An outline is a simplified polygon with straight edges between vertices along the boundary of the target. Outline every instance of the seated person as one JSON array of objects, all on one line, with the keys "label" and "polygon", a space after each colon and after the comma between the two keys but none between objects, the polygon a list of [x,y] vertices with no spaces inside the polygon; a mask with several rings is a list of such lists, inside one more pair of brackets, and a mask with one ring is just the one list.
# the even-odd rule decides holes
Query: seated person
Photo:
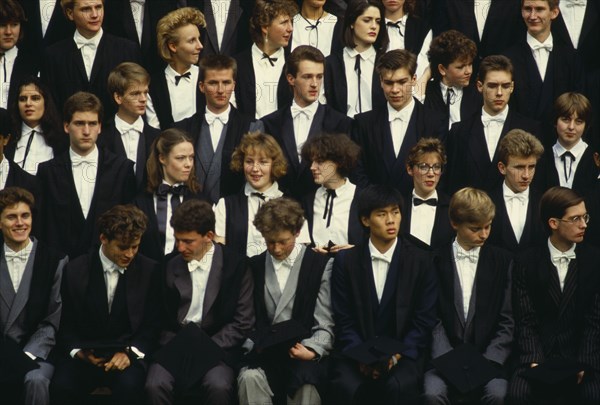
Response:
[{"label": "seated person", "polygon": [[345,134],[333,135],[324,134],[309,139],[302,148],[302,159],[309,164],[315,184],[320,185],[317,190],[305,196],[302,202],[304,208],[312,243],[316,251],[323,254],[332,253],[352,247],[363,240],[363,230],[360,224],[356,219],[357,215],[356,197],[359,193],[358,189],[347,177],[356,164],[360,151],[359,147]]},{"label": "seated person", "polygon": [[0,264],[0,332],[4,344],[10,339],[31,359],[36,362],[39,368],[35,368],[23,375],[15,372],[15,365],[5,359],[0,366],[0,375],[12,377],[7,381],[0,377],[3,399],[8,402],[46,405],[50,404],[49,385],[55,368],[49,361],[49,355],[55,344],[55,337],[60,322],[62,302],[60,296],[61,277],[68,258],[61,254],[47,247],[41,242],[31,236],[33,218],[34,196],[23,188],[9,187],[0,191],[0,228],[4,242]]},{"label": "seated person", "polygon": [[86,403],[88,395],[96,388],[103,386],[110,388],[113,403],[143,404],[141,395],[147,370],[145,358],[156,346],[158,335],[156,316],[158,312],[159,276],[158,263],[138,254],[141,238],[147,226],[147,217],[137,208],[131,205],[117,205],[100,216],[98,221],[100,248],[93,248],[90,252],[70,262],[65,269],[62,289],[63,311],[58,339],[60,351],[57,355],[56,370],[51,387],[53,399],[57,403]]},{"label": "seated person", "polygon": [[[589,217],[583,198],[571,189],[557,186],[545,192],[540,201],[540,218],[548,236],[547,243],[529,250],[520,256],[514,272],[513,291],[517,367],[510,380],[506,402],[513,404],[527,404],[550,400],[554,403],[596,404],[600,402],[599,350],[600,316],[600,303],[597,264],[600,251],[583,243]],[[522,374],[531,368],[540,367],[553,358],[576,362],[580,371],[558,384],[533,383]]]},{"label": "seated person", "polygon": [[448,217],[448,206],[450,199],[447,195],[437,189],[446,161],[445,149],[441,141],[435,138],[422,138],[410,149],[406,162],[406,169],[413,180],[413,187],[411,195],[406,195],[404,201],[410,201],[410,205],[406,207],[405,214],[401,222],[401,231],[404,236],[409,236],[419,244],[423,244],[425,248],[436,249],[449,243],[454,235]]},{"label": "seated person", "polygon": [[[317,254],[296,241],[304,221],[302,209],[296,201],[286,198],[278,198],[265,203],[257,212],[254,222],[267,242],[267,251],[250,259],[249,263],[254,276],[254,296],[257,330],[267,328],[274,324],[292,319],[297,320],[311,335],[280,352],[277,347],[266,349],[272,352],[257,353],[258,359],[254,364],[242,368],[238,377],[238,392],[241,405],[280,403],[287,399],[287,403],[296,404],[316,405],[321,403],[321,397],[328,384],[326,359],[333,346],[333,317],[331,308],[330,283],[332,260]],[[247,346],[252,346],[255,342],[249,341]]]},{"label": "seated person", "polygon": [[[491,224],[495,214],[495,205],[485,192],[471,188],[463,188],[455,193],[450,201],[449,213],[451,224],[456,233],[454,242],[441,248],[437,262],[437,272],[440,283],[440,295],[438,307],[439,322],[434,329],[431,353],[433,359],[443,355],[464,343],[472,344],[483,357],[494,365],[499,371],[503,369],[510,354],[513,338],[514,322],[511,306],[511,280],[512,262],[510,254],[504,250],[485,243],[490,233]],[[438,370],[433,369],[425,373],[424,382],[425,404],[449,404],[456,390],[443,379]],[[505,377],[498,377],[486,382],[480,397],[477,393],[480,404],[502,404],[506,394],[507,382]]]},{"label": "seated person", "polygon": [[[170,221],[175,233],[178,253],[166,262],[164,282],[166,322],[160,340],[161,345],[168,343],[187,323],[194,322],[219,346],[228,353],[229,363],[239,361],[241,346],[255,321],[252,299],[253,281],[244,256],[223,245],[213,242],[214,236],[215,216],[209,203],[198,200],[184,201],[174,213]],[[145,390],[148,404],[171,404],[178,398],[187,396],[191,390],[198,390],[203,404],[226,405],[235,403],[235,374],[231,366],[221,361],[190,387],[183,386],[162,364],[154,363],[149,367]]]},{"label": "seated person", "polygon": [[382,367],[373,368],[354,359],[342,357],[334,363],[330,394],[338,403],[351,404],[374,403],[396,404],[418,403],[424,366],[432,330],[436,322],[435,307],[438,298],[437,283],[431,261],[427,254],[399,238],[402,202],[399,192],[389,186],[368,186],[358,197],[358,218],[369,231],[369,239],[354,248],[339,252],[335,258],[332,276],[332,304],[336,329],[336,346],[344,353],[349,349],[370,341],[377,336],[385,336],[400,342],[403,348],[400,352],[394,353]]},{"label": "seated person", "polygon": [[496,213],[489,238],[489,243],[498,246],[515,253],[536,245],[544,241],[542,225],[539,220],[539,202],[541,195],[538,190],[531,186],[536,172],[537,163],[544,151],[541,142],[531,134],[519,129],[513,129],[502,138],[498,146],[498,169],[504,178],[504,182],[490,191],[490,196],[496,207]]}]

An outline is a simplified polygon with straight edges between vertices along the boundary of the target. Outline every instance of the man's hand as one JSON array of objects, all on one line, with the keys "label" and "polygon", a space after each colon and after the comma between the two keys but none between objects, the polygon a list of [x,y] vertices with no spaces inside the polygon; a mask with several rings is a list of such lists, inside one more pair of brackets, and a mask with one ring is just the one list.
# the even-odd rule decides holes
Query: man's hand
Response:
[{"label": "man's hand", "polygon": [[375,376],[374,373],[375,370],[371,366],[364,364],[360,363],[359,365],[359,369],[361,373],[362,374],[366,377],[374,379],[377,379],[379,375]]},{"label": "man's hand", "polygon": [[92,350],[81,350],[76,353],[75,357],[94,366],[99,367],[104,367],[104,365],[106,361],[106,359],[98,357],[95,356]]},{"label": "man's hand", "polygon": [[316,353],[312,350],[306,347],[300,343],[296,343],[293,347],[289,349],[289,354],[291,358],[300,360],[304,360],[309,361],[315,359]]},{"label": "man's hand", "polygon": [[344,245],[334,245],[330,247],[327,246],[315,247],[312,249],[317,253],[319,253],[325,255],[330,254],[334,254],[342,250],[344,250],[349,249],[354,247],[355,246],[350,244],[346,244]]},{"label": "man's hand", "polygon": [[130,360],[128,356],[125,352],[118,352],[113,355],[110,361],[105,364],[104,368],[106,372],[113,370],[119,371],[123,371],[131,365]]}]

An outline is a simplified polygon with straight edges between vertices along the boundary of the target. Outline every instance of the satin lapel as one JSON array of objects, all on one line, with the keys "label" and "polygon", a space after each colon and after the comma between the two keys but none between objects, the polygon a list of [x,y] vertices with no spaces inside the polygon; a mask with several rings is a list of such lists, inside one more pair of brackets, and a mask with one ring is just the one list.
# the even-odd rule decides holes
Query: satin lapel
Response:
[{"label": "satin lapel", "polygon": [[473,161],[477,167],[479,173],[487,173],[491,162],[489,157],[483,124],[480,117],[475,116],[467,133],[469,138],[467,140]]},{"label": "satin lapel", "polygon": [[[98,76],[101,64],[104,64],[107,57],[105,54],[106,48],[106,32],[102,37],[99,43],[94,60],[90,76],[89,83],[94,83]],[[108,50],[111,52],[114,50]],[[136,36],[137,38],[137,33]]]},{"label": "satin lapel", "polygon": [[562,298],[560,302],[559,311],[559,317],[561,317],[565,310],[566,310],[573,299],[573,297],[577,290],[578,282],[578,272],[577,259],[572,259],[574,260],[570,260],[567,273],[565,278],[564,287],[562,294]]},{"label": "satin lapel", "polygon": [[458,270],[456,266],[456,261],[454,257],[454,253],[452,247],[451,249],[452,276],[453,278],[454,300],[453,300],[457,317],[464,331],[466,324],[463,299],[462,287],[460,283],[460,279],[458,275]]},{"label": "satin lapel", "polygon": [[281,129],[282,133],[281,137],[283,141],[285,151],[288,157],[288,160],[297,172],[299,169],[300,162],[298,158],[295,137],[293,121],[290,108],[286,108],[282,111],[281,120]]},{"label": "satin lapel", "polygon": [[174,260],[175,262],[172,267],[174,279],[173,284],[179,293],[180,299],[177,316],[178,322],[182,323],[189,310],[191,303],[193,289],[191,277],[186,263],[181,256],[177,256]]},{"label": "satin lapel", "polygon": [[69,152],[67,151],[57,160],[56,164],[57,172],[58,172],[54,179],[57,183],[56,185],[58,190],[66,190],[65,195],[69,195],[69,205],[71,206],[72,212],[78,214],[78,221],[84,222],[85,218],[82,211],[74,181]]},{"label": "satin lapel", "polygon": [[[278,303],[274,318],[274,322],[279,321],[278,318],[284,309],[290,306],[291,301],[296,297],[296,291],[298,283],[298,279],[301,266],[306,247],[302,245],[302,249],[295,261],[290,272],[287,282],[282,293],[281,298]],[[293,306],[293,302],[291,305]]]},{"label": "satin lapel", "polygon": [[3,249],[0,249],[0,253],[2,256],[0,259],[0,296],[2,300],[8,309],[12,306],[16,292],[14,291],[8,270],[7,264],[3,253]]},{"label": "satin lapel", "polygon": [[265,284],[264,288],[270,298],[274,304],[273,307],[277,307],[278,303],[280,302],[282,293],[279,286],[275,273],[271,257],[268,253],[265,258]]},{"label": "satin lapel", "polygon": [[558,277],[558,273],[556,268],[551,261],[549,251],[547,246],[544,247],[544,253],[543,264],[539,268],[541,279],[546,281],[548,293],[557,308],[559,308],[561,300],[562,294],[560,287],[560,282]]},{"label": "satin lapel", "polygon": [[372,141],[374,142],[377,148],[379,158],[383,160],[384,165],[389,177],[393,177],[392,174],[397,158],[394,153],[391,129],[389,123],[389,114],[386,107],[386,110],[374,115],[375,121],[373,124],[374,128]]},{"label": "satin lapel", "polygon": [[598,10],[598,5],[597,1],[588,1],[587,4],[585,13],[583,23],[580,34],[579,45],[581,45],[588,35],[591,29],[596,23],[600,15],[600,10]]},{"label": "satin lapel", "polygon": [[211,268],[207,282],[206,290],[204,298],[202,319],[204,319],[212,307],[221,287],[221,282],[223,271],[223,251],[221,246],[217,244],[214,244],[215,249],[212,261]]},{"label": "satin lapel", "polygon": [[37,242],[36,241],[28,258],[23,275],[22,276],[21,281],[10,311],[8,318],[6,330],[14,323],[25,307],[28,301],[35,257]]},{"label": "satin lapel", "polygon": [[209,40],[213,46],[217,54],[219,54],[219,47],[216,29],[216,23],[211,3],[210,1],[204,1],[204,15],[206,22],[205,30],[206,30]]},{"label": "satin lapel", "polygon": [[75,64],[78,72],[84,83],[89,83],[85,66],[81,52],[77,47],[74,41],[75,40],[71,40],[71,52],[72,60]]},{"label": "satin lapel", "polygon": [[221,48],[224,48],[224,45],[229,43],[232,39],[239,21],[242,15],[243,11],[240,7],[239,0],[231,0],[229,11],[226,23],[222,41]]},{"label": "satin lapel", "polygon": [[124,274],[120,276],[120,282],[125,282],[127,309],[132,331],[133,330],[137,330],[142,319],[143,314],[141,310],[145,302],[145,298],[143,295],[147,289],[139,287],[143,285],[142,274],[143,269],[137,267],[137,262],[135,259],[127,269]]}]

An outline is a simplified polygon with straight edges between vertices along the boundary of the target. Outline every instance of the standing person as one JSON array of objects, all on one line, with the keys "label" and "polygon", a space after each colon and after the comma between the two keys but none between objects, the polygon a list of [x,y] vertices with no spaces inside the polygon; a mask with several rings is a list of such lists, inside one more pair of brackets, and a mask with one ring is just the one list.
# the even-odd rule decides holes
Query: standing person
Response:
[{"label": "standing person", "polygon": [[238,83],[235,90],[235,96],[237,107],[242,113],[252,115],[259,119],[275,111],[282,106],[289,104],[292,96],[286,81],[285,72],[286,53],[293,30],[292,20],[298,9],[296,3],[291,0],[256,0],[253,12],[250,18],[250,33],[253,43],[252,47],[234,56],[239,67],[238,76]]},{"label": "standing person", "polygon": [[377,82],[378,78],[375,69],[378,57],[386,51],[388,44],[387,32],[384,26],[384,9],[382,3],[378,0],[352,0],[346,10],[342,35],[343,50],[331,54],[326,60],[325,93],[328,105],[352,118],[357,114],[380,108],[386,103],[381,90]]},{"label": "standing person", "polygon": [[41,238],[49,244],[67,253],[72,259],[87,252],[92,245],[97,233],[97,220],[101,214],[115,205],[131,202],[135,194],[135,179],[133,171],[133,162],[97,147],[96,142],[101,130],[103,115],[103,108],[99,99],[91,93],[79,92],[69,98],[65,104],[63,130],[69,136],[70,144],[69,150],[40,165],[36,176],[42,188],[42,225]]},{"label": "standing person", "polygon": [[319,49],[325,57],[334,52],[342,49],[341,38],[342,20],[336,15],[325,10],[326,0],[302,0],[300,6],[300,12],[294,16],[293,21],[294,30],[293,30],[291,50],[303,45],[308,45]]},{"label": "standing person", "polygon": [[[524,404],[542,400],[563,403],[596,404],[600,401],[600,387],[598,350],[600,327],[600,298],[598,294],[599,281],[596,262],[600,252],[595,248],[583,243],[589,217],[583,198],[573,191],[563,187],[553,187],[543,194],[540,204],[540,217],[548,237],[546,243],[523,254],[517,264],[514,274],[513,302],[515,315],[518,368],[513,374],[509,384],[507,401],[512,404]],[[538,367],[542,367],[554,357],[577,363],[572,373],[561,382],[550,385],[527,380],[523,374],[527,370]]]},{"label": "standing person", "polygon": [[147,217],[133,205],[116,205],[101,215],[98,220],[100,247],[95,247],[88,253],[70,262],[65,269],[62,291],[63,313],[59,334],[56,370],[52,383],[52,397],[58,404],[89,402],[88,396],[95,388],[106,386],[110,388],[112,400],[116,403],[142,404],[141,394],[146,375],[146,357],[155,349],[158,336],[157,314],[159,310],[157,297],[159,293],[159,263],[138,254],[141,238],[147,226]]},{"label": "standing person", "polygon": [[11,381],[1,381],[3,392],[7,401],[19,402],[22,397],[23,403],[46,405],[50,403],[49,386],[55,368],[49,361],[49,355],[55,344],[56,335],[60,321],[62,304],[60,293],[62,273],[69,258],[49,248],[31,236],[33,218],[34,196],[23,188],[9,187],[0,191],[0,227],[4,243],[0,264],[0,333],[3,337],[3,345],[10,340],[40,367],[27,372],[24,376],[14,372],[16,366],[9,361],[0,365],[2,376],[12,375],[16,378]]}]

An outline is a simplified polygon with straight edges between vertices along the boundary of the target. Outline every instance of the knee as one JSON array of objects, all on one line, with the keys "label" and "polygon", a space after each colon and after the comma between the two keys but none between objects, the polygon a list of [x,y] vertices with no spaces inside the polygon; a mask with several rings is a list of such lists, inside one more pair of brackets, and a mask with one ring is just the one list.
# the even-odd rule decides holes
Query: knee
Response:
[{"label": "knee", "polygon": [[144,389],[147,396],[152,397],[159,393],[171,392],[173,390],[173,386],[172,381],[168,378],[162,377],[153,373],[149,373],[145,382]]},{"label": "knee", "polygon": [[258,368],[259,369],[246,369],[241,371],[238,377],[238,384],[240,387],[245,386],[254,386],[263,384],[266,382],[266,378],[262,369]]},{"label": "knee", "polygon": [[24,383],[25,387],[48,387],[50,383],[50,379],[46,376],[41,373],[37,372],[30,372],[25,375],[24,379]]},{"label": "knee", "polygon": [[486,385],[484,395],[484,403],[490,405],[499,405],[504,404],[507,392],[507,381],[503,379],[494,379]]}]

